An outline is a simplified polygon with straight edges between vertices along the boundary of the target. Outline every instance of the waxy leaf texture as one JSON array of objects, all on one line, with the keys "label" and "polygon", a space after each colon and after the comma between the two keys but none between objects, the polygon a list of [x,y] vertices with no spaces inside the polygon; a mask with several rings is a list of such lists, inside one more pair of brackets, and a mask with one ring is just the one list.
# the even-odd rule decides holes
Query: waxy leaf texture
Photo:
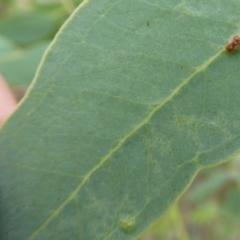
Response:
[{"label": "waxy leaf texture", "polygon": [[44,57],[29,91],[19,107],[0,131],[0,236],[5,240],[67,240],[125,240],[137,238],[166,212],[169,207],[178,199],[200,169],[229,160],[240,152],[240,74],[240,52],[229,54],[225,52],[225,46],[229,39],[239,31],[240,16],[239,14],[240,2],[236,0],[229,1],[155,0],[85,0],[62,27]]}]

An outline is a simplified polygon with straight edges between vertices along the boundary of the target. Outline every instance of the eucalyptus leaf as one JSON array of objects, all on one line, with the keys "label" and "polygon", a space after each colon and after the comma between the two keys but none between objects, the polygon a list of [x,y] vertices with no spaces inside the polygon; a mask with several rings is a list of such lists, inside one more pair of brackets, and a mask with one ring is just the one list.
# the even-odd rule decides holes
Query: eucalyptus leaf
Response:
[{"label": "eucalyptus leaf", "polygon": [[239,51],[229,55],[225,51],[226,42],[238,31],[240,1],[228,1],[128,0],[85,0],[78,8],[60,30],[44,58],[29,92],[16,111],[2,129],[0,135],[0,197],[1,233],[4,239],[26,239],[31,240],[54,239],[61,240],[70,239],[83,240],[106,239],[121,240],[134,239],[140,235],[162,216],[171,205],[176,202],[200,169],[227,161],[240,153],[240,115],[239,72],[240,56]]},{"label": "eucalyptus leaf", "polygon": [[28,45],[47,38],[52,34],[55,29],[55,23],[53,18],[48,15],[41,12],[31,12],[27,13],[20,13],[16,15],[1,19],[0,24],[0,34],[5,36],[13,41],[17,44],[22,45]]},{"label": "eucalyptus leaf", "polygon": [[15,49],[15,45],[8,39],[0,35],[0,57],[1,59],[3,55],[6,54],[7,54]]}]

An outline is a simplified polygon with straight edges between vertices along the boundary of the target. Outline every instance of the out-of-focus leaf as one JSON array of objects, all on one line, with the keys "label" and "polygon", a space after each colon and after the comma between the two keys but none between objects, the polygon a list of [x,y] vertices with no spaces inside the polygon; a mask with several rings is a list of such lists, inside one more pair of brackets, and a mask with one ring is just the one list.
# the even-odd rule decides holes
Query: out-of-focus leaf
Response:
[{"label": "out-of-focus leaf", "polygon": [[46,14],[38,12],[31,12],[27,13],[23,13],[6,18],[0,19],[0,34],[5,36],[20,45],[27,45],[47,38],[51,35],[54,30],[55,26],[54,18],[53,18]]},{"label": "out-of-focus leaf", "polygon": [[232,214],[236,217],[239,218],[240,216],[240,203],[239,205],[240,199],[240,189],[238,188],[232,188],[228,193],[224,202],[224,203],[226,210]]},{"label": "out-of-focus leaf", "polygon": [[190,200],[196,202],[201,202],[205,200],[211,196],[213,194],[220,190],[222,186],[227,182],[225,181],[231,180],[232,178],[228,172],[221,171],[211,175],[211,177],[196,184],[194,190],[193,188],[189,196]]},{"label": "out-of-focus leaf", "polygon": [[16,49],[16,47],[12,41],[2,36],[0,36],[0,59],[3,58],[4,54],[7,54],[11,52],[15,49]]},{"label": "out-of-focus leaf", "polygon": [[9,53],[8,55],[4,54],[2,58],[0,55],[0,72],[9,83],[11,85],[15,87],[18,86],[28,86],[31,82],[32,81],[44,52],[49,44],[50,43],[42,43],[25,50],[20,50],[18,49]]},{"label": "out-of-focus leaf", "polygon": [[208,202],[207,204],[203,204],[199,209],[195,210],[191,213],[189,217],[191,222],[193,222],[203,224],[207,224],[218,217],[220,211],[219,210],[218,205],[214,202]]},{"label": "out-of-focus leaf", "polygon": [[145,233],[146,237],[151,235],[156,236],[156,239],[173,239],[174,237],[172,236],[176,235],[179,239],[188,239],[186,231],[181,213],[177,204],[175,204],[175,205],[171,207],[163,217],[163,218],[156,223]]}]

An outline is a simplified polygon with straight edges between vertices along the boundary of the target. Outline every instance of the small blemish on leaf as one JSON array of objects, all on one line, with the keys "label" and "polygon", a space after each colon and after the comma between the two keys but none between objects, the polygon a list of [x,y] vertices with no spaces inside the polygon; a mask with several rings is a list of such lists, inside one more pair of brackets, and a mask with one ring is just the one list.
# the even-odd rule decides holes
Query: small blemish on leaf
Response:
[{"label": "small blemish on leaf", "polygon": [[150,26],[150,24],[151,23],[147,22],[147,26]]},{"label": "small blemish on leaf", "polygon": [[229,54],[230,53],[236,50],[240,47],[240,36],[235,36],[231,39],[230,40],[226,46],[226,50]]},{"label": "small blemish on leaf", "polygon": [[134,231],[136,222],[135,218],[129,217],[127,217],[121,220],[121,229],[125,232],[130,232]]}]

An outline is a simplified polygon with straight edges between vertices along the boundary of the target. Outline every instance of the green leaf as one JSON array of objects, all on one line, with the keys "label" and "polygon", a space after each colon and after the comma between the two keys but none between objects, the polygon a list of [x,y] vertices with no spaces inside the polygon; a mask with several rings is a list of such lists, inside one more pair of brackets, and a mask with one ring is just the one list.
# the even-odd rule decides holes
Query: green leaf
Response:
[{"label": "green leaf", "polygon": [[1,59],[3,55],[9,53],[15,49],[15,45],[8,39],[2,36],[0,36],[0,57]]},{"label": "green leaf", "polygon": [[192,223],[196,222],[194,223],[205,224],[210,224],[215,218],[216,220],[219,215],[219,210],[217,204],[214,202],[207,202],[206,204],[200,207],[196,210],[192,212],[190,218]]},{"label": "green leaf", "polygon": [[28,86],[31,82],[32,81],[35,74],[36,70],[45,51],[49,43],[41,43],[33,46],[25,50],[24,50],[17,48],[15,50],[1,56],[0,57],[0,71],[1,73],[8,82],[13,86]]},{"label": "green leaf", "polygon": [[239,73],[240,53],[227,54],[224,49],[228,39],[239,30],[239,1],[201,1],[155,0],[109,1],[85,0],[60,31],[43,61],[33,84],[25,99],[15,113],[9,120],[0,133],[0,162],[1,230],[4,239],[35,239],[81,239],[85,240],[104,239],[124,240],[136,238],[153,223],[177,200],[201,168],[227,161],[239,153],[240,139],[239,121],[240,117]]},{"label": "green leaf", "polygon": [[16,43],[20,45],[27,45],[47,38],[51,35],[54,30],[55,26],[54,19],[46,14],[40,12],[20,13],[11,17],[1,19],[0,26],[0,34],[10,39]]},{"label": "green leaf", "polygon": [[230,213],[238,219],[239,219],[240,214],[239,205],[240,191],[239,186],[238,188],[234,188],[230,189],[228,193],[227,194],[226,199],[224,199],[225,210],[228,210],[228,213]]},{"label": "green leaf", "polygon": [[212,193],[217,193],[228,181],[232,181],[232,177],[233,178],[227,171],[223,172],[224,171],[218,171],[220,172],[216,172],[210,176],[209,175],[209,179],[208,179],[197,184],[196,183],[195,189],[192,190],[190,194],[190,200],[194,202],[194,203],[201,202],[205,200],[206,201],[208,197],[214,194]]}]

